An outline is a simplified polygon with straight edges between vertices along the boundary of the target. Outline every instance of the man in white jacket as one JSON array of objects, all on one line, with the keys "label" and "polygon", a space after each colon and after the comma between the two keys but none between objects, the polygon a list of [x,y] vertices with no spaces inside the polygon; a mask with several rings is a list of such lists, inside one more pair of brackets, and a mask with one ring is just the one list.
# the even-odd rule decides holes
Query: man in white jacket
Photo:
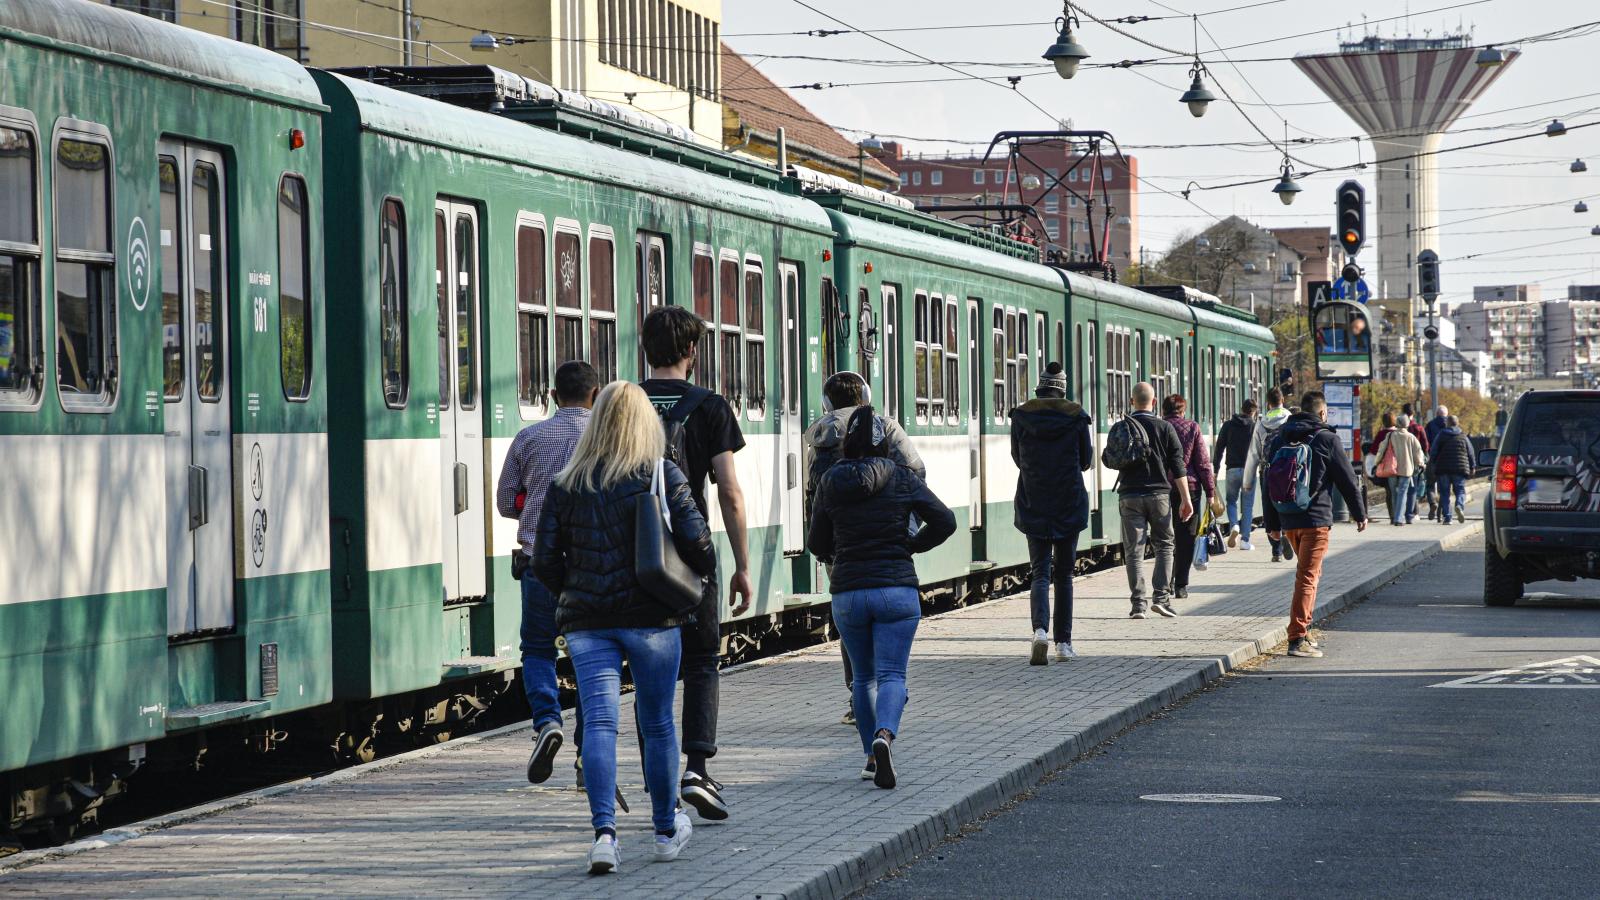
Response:
[{"label": "man in white jacket", "polygon": [[[1283,406],[1281,391],[1277,388],[1269,388],[1266,394],[1267,411],[1257,419],[1244,469],[1242,492],[1254,495],[1258,480],[1263,481],[1267,464],[1266,447],[1290,416],[1290,411]],[[1269,534],[1273,563],[1294,558],[1293,546],[1286,538],[1272,539]]]}]

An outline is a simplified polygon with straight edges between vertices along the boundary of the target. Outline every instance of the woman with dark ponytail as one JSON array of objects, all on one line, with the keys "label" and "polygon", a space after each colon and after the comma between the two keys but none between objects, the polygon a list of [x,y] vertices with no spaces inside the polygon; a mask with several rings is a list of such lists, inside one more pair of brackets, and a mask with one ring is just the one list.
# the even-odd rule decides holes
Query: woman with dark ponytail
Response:
[{"label": "woman with dark ponytail", "polygon": [[818,486],[807,543],[810,552],[831,565],[832,613],[853,669],[853,698],[857,728],[867,760],[861,776],[882,788],[894,788],[897,779],[890,755],[906,700],[906,675],[912,641],[920,618],[920,595],[912,554],[933,549],[955,533],[955,517],[912,470],[890,459],[884,424],[870,406],[861,406],[851,414],[841,446],[842,458],[825,472]]}]

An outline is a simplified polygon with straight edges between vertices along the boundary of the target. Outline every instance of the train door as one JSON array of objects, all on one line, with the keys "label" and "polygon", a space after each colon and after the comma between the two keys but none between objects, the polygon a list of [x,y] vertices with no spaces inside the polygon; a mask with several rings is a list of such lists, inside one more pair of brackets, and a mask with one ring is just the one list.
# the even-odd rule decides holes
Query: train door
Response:
[{"label": "train door", "polygon": [[159,148],[160,214],[158,237],[162,259],[163,390],[165,413],[164,441],[168,507],[168,634],[175,635],[231,628],[235,624],[231,406],[229,368],[228,232],[225,226],[225,168],[221,154],[193,145],[162,141]]},{"label": "train door", "polygon": [[441,199],[437,203],[434,223],[439,355],[439,412],[442,470],[441,477],[444,597],[446,602],[486,595],[487,569],[483,417],[481,407],[478,229],[476,209],[464,203]]},{"label": "train door", "polygon": [[802,441],[801,378],[802,368],[801,325],[799,305],[800,279],[797,267],[791,262],[779,262],[782,297],[782,370],[779,401],[780,411],[781,451],[784,461],[784,482],[782,532],[784,553],[799,553],[804,551],[804,494],[801,464],[803,445]]},{"label": "train door", "polygon": [[973,530],[983,527],[984,492],[982,421],[983,423],[982,400],[985,391],[984,374],[985,370],[981,362],[981,299],[969,298],[967,302],[967,344],[966,349],[970,381],[967,392],[967,430],[969,454],[969,523]]},{"label": "train door", "polygon": [[1100,509],[1101,466],[1098,461],[1100,446],[1099,436],[1101,424],[1098,412],[1098,393],[1101,380],[1097,364],[1096,322],[1092,320],[1087,323],[1087,332],[1084,325],[1080,324],[1077,332],[1079,369],[1078,394],[1080,402],[1090,419],[1091,436],[1095,460],[1084,473],[1085,484],[1090,500],[1090,510]]}]

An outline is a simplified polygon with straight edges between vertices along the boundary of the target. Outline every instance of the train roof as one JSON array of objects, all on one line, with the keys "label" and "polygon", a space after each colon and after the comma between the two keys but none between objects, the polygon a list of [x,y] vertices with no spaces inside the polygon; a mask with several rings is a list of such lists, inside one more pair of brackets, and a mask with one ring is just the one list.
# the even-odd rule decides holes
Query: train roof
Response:
[{"label": "train roof", "polygon": [[1275,341],[1272,332],[1259,324],[1253,316],[1240,310],[1235,310],[1196,292],[1185,294],[1186,299],[1180,301],[1164,294],[1092,278],[1076,273],[1064,273],[1073,294],[1176,318],[1187,319],[1197,325],[1268,342]]},{"label": "train roof", "polygon": [[88,55],[217,89],[319,109],[322,98],[307,70],[281,54],[86,0],[26,0],[22,2],[0,2],[0,35],[13,40]]},{"label": "train roof", "polygon": [[1027,284],[1060,293],[1064,286],[1060,274],[1049,267],[1001,253],[980,245],[952,240],[937,232],[912,229],[883,218],[869,218],[856,214],[848,206],[829,206],[826,211],[833,224],[838,239],[845,244],[922,259]]},{"label": "train roof", "polygon": [[746,181],[731,180],[702,169],[631,152],[604,143],[532,125],[508,117],[449,104],[333,72],[312,71],[335,115],[354,113],[362,130],[513,164],[613,184],[646,193],[662,194],[695,204],[743,213],[823,233],[830,231],[830,222],[820,209],[802,199]]}]

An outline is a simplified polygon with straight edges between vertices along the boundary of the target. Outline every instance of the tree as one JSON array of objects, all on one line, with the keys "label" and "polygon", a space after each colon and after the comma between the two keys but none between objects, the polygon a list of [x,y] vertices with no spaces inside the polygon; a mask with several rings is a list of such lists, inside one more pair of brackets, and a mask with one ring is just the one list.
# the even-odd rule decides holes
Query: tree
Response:
[{"label": "tree", "polygon": [[1311,341],[1312,333],[1308,319],[1303,316],[1291,316],[1274,323],[1270,326],[1276,340],[1277,357],[1275,361],[1278,368],[1286,368],[1291,370],[1293,382],[1296,386],[1312,384],[1315,380],[1314,359]]},{"label": "tree", "polygon": [[[1266,262],[1253,233],[1235,222],[1225,220],[1201,232],[1182,232],[1160,259],[1150,266],[1147,273],[1152,281],[1187,284],[1215,296],[1225,296],[1230,279],[1244,271],[1246,264],[1253,264],[1259,270],[1265,270]],[[1203,249],[1198,246],[1198,239],[1203,236],[1210,245]]]},{"label": "tree", "polygon": [[1439,392],[1440,403],[1448,408],[1451,414],[1456,417],[1463,432],[1469,435],[1492,435],[1495,427],[1495,417],[1500,407],[1492,399],[1483,397],[1475,391],[1459,389],[1446,389]]},{"label": "tree", "polygon": [[1403,404],[1412,402],[1414,392],[1411,386],[1403,383],[1374,380],[1361,385],[1360,407],[1361,415],[1361,428],[1363,436],[1368,439],[1381,428],[1381,416],[1387,412],[1398,414]]}]

